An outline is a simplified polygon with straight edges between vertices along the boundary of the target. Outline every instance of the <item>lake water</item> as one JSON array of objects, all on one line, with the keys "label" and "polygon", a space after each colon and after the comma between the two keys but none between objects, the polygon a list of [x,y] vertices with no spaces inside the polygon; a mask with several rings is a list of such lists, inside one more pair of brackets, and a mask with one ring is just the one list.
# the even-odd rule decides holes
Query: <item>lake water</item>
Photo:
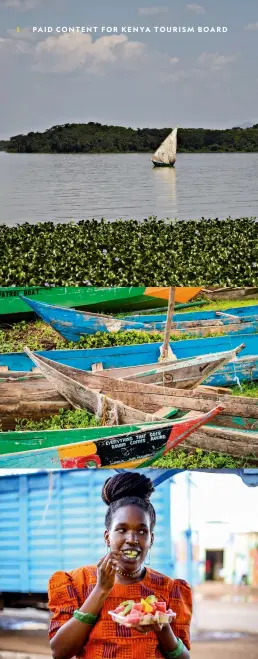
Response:
[{"label": "lake water", "polygon": [[0,222],[11,226],[17,223],[45,221],[64,222],[91,218],[113,220],[117,218],[142,220],[150,215],[155,215],[159,218],[178,218],[182,220],[215,217],[223,219],[227,217],[258,216],[258,154],[178,154],[176,168],[152,168],[151,154],[10,154],[0,153]]}]

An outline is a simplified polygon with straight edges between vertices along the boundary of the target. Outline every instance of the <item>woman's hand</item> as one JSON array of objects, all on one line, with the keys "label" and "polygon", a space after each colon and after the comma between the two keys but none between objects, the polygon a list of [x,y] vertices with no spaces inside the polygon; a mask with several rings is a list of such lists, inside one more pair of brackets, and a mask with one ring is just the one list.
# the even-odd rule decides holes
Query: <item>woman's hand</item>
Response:
[{"label": "woman's hand", "polygon": [[104,593],[109,593],[112,589],[115,583],[116,570],[120,553],[121,552],[117,552],[111,551],[104,557],[99,560],[97,564],[97,585]]},{"label": "woman's hand", "polygon": [[165,625],[164,624],[160,624],[156,622],[150,625],[138,625],[133,628],[145,635],[152,631],[156,632],[156,633],[161,631]]}]

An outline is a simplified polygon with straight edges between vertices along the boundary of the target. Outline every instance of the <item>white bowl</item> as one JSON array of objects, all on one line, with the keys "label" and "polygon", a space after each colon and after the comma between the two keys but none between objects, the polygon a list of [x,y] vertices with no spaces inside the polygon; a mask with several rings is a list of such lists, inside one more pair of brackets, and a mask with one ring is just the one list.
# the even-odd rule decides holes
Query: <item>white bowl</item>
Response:
[{"label": "white bowl", "polygon": [[[161,624],[170,624],[175,617],[177,617],[175,613],[171,614],[167,614],[160,612],[156,612],[155,615],[150,614],[145,616],[137,623],[141,626],[151,625],[156,623]],[[111,615],[113,621],[121,625],[128,627],[133,627],[136,626],[126,620],[127,616],[122,616],[112,611],[108,611],[109,615]]]}]

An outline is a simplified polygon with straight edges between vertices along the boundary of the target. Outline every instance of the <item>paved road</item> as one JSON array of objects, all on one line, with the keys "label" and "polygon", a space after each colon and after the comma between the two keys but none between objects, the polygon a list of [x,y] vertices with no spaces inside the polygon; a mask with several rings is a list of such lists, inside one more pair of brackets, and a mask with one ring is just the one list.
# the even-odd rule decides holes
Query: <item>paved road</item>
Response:
[{"label": "paved road", "polygon": [[[192,644],[191,659],[220,659],[224,656],[228,659],[258,659],[258,602],[200,600],[195,603],[195,611],[193,619],[192,634],[193,640]],[[0,659],[44,659],[51,656],[47,637],[48,615],[46,611],[36,611],[32,609],[8,609],[0,613]]]}]

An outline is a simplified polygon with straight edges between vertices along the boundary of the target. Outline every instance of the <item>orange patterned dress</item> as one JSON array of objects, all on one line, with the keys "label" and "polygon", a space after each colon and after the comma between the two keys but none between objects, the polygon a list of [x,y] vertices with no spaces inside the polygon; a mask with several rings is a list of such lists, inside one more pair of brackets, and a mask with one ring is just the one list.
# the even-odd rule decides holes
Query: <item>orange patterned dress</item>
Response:
[{"label": "orange patterned dress", "polygon": [[[163,657],[155,632],[149,632],[146,636],[134,629],[124,627],[112,621],[108,611],[113,610],[123,601],[130,599],[137,601],[153,594],[161,600],[166,601],[167,607],[171,608],[176,614],[175,620],[172,624],[173,631],[177,637],[181,638],[187,648],[190,649],[190,637],[189,632],[192,610],[192,601],[191,590],[186,582],[178,579],[173,580],[152,569],[146,569],[145,577],[139,582],[127,585],[115,584],[100,613],[99,617],[79,655],[80,659],[138,659],[142,657],[149,659],[158,659]],[[97,574],[97,566],[89,566],[76,569],[70,572],[56,572],[49,581],[49,608],[53,615],[51,621],[49,631],[49,638],[53,637],[59,628],[72,617],[74,610],[80,608],[91,592],[96,584]]]}]

